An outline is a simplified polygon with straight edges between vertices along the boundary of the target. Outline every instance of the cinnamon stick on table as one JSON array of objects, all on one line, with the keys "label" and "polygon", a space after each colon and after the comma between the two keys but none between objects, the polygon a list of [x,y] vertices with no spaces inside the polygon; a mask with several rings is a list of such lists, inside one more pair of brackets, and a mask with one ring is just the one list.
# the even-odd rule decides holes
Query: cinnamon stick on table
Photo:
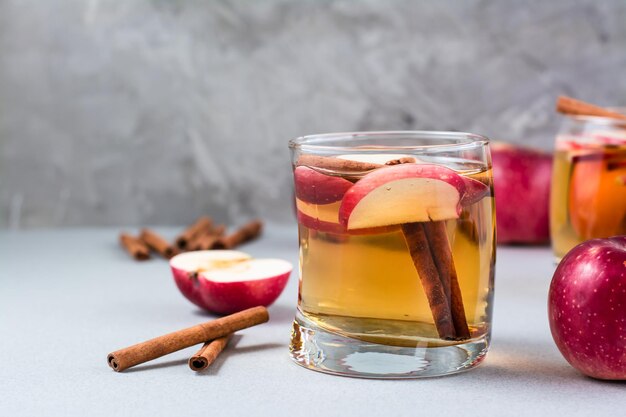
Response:
[{"label": "cinnamon stick on table", "polygon": [[626,120],[626,115],[589,103],[566,96],[560,96],[557,101],[556,110],[561,113],[572,115],[579,115],[603,117]]},{"label": "cinnamon stick on table", "polygon": [[160,357],[173,352],[204,342],[226,336],[236,331],[269,321],[269,315],[266,308],[259,306],[242,311],[237,313],[161,336],[111,353],[107,357],[107,362],[112,369],[119,372],[134,366]]},{"label": "cinnamon stick on table", "polygon": [[253,221],[248,223],[240,228],[235,232],[227,236],[220,238],[214,245],[214,249],[231,249],[241,244],[254,239],[258,237],[262,230],[262,222],[258,220]]},{"label": "cinnamon stick on table", "polygon": [[196,237],[186,245],[189,250],[208,250],[213,249],[218,240],[224,235],[225,229],[225,225],[219,225],[218,227],[212,228]]},{"label": "cinnamon stick on table", "polygon": [[150,251],[147,245],[143,241],[136,237],[126,233],[122,232],[119,237],[120,243],[124,248],[134,259],[139,260],[146,260],[150,258]]},{"label": "cinnamon stick on table", "polygon": [[203,232],[211,228],[212,224],[211,218],[207,216],[202,216],[195,222],[179,235],[176,239],[176,245],[181,249],[186,249],[188,243],[197,236]]},{"label": "cinnamon stick on table", "polygon": [[229,335],[222,337],[216,339],[205,343],[201,349],[193,356],[188,360],[189,367],[194,371],[199,371],[203,370],[212,364],[226,346],[233,334],[229,334]]},{"label": "cinnamon stick on table", "polygon": [[175,255],[176,251],[174,247],[166,240],[162,237],[150,229],[145,228],[141,230],[140,239],[147,244],[147,246],[154,250],[162,256],[168,259]]}]

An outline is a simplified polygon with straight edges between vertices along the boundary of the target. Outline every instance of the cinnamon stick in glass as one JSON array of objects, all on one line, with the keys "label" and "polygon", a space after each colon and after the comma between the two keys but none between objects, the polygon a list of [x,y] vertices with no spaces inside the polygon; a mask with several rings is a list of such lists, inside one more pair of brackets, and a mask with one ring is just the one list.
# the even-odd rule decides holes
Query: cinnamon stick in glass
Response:
[{"label": "cinnamon stick in glass", "polygon": [[216,339],[205,343],[201,349],[193,356],[188,360],[189,367],[194,371],[200,371],[205,369],[212,364],[227,345],[233,334],[229,334],[229,335],[222,337]]},{"label": "cinnamon stick in glass", "polygon": [[107,362],[112,369],[119,372],[134,366],[160,357],[173,352],[204,342],[226,336],[236,331],[269,321],[269,314],[265,307],[260,306],[252,308],[207,322],[171,333],[110,353],[107,357]]},{"label": "cinnamon stick in glass", "polygon": [[202,216],[195,222],[179,235],[176,239],[176,245],[181,249],[186,249],[188,243],[198,235],[207,230],[211,228],[212,224],[212,219],[207,216]]},{"label": "cinnamon stick in glass", "polygon": [[262,222],[258,220],[255,220],[243,226],[233,233],[219,239],[214,245],[214,249],[231,249],[241,244],[257,238],[260,234],[262,230]]},{"label": "cinnamon stick in glass", "polygon": [[385,165],[390,166],[402,164],[411,163],[416,163],[416,159],[413,157],[402,157],[400,158],[391,160],[386,162]]},{"label": "cinnamon stick in glass", "polygon": [[445,293],[449,303],[457,340],[462,340],[470,338],[470,333],[466,318],[462,297],[450,244],[447,234],[446,226],[444,221],[432,221],[423,223],[433,259],[437,268]]},{"label": "cinnamon stick in glass", "polygon": [[308,166],[323,169],[342,172],[349,171],[354,171],[359,172],[366,171],[370,171],[383,166],[382,164],[349,160],[335,157],[322,156],[305,154],[299,157],[296,163],[297,166]]},{"label": "cinnamon stick in glass", "polygon": [[400,225],[412,259],[427,297],[437,331],[440,338],[446,340],[455,340],[457,337],[448,299],[431,251],[430,245],[425,232],[424,223],[419,222],[415,223],[409,223]]},{"label": "cinnamon stick in glass", "polygon": [[134,259],[139,260],[146,260],[150,258],[150,251],[147,245],[143,241],[136,237],[124,232],[121,232],[119,238],[120,243],[123,247]]},{"label": "cinnamon stick in glass", "polygon": [[146,243],[146,245],[165,258],[169,259],[176,254],[175,248],[166,240],[161,236],[149,229],[145,228],[141,230],[140,237],[141,240]]}]

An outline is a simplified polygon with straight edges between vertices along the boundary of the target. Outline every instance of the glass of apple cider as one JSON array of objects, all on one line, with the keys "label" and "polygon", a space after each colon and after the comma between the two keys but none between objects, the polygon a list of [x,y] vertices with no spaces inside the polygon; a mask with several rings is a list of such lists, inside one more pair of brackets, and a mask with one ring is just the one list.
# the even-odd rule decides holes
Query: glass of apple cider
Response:
[{"label": "glass of apple cider", "polygon": [[608,118],[585,116],[565,116],[556,139],[551,194],[550,222],[553,251],[558,262],[572,248],[583,241],[594,238],[603,238],[626,234],[626,121]]},{"label": "glass of apple cider", "polygon": [[296,204],[299,232],[300,264],[299,299],[290,345],[291,356],[295,362],[309,369],[340,375],[373,378],[413,378],[446,375],[473,368],[484,359],[489,346],[493,295],[495,251],[495,225],[491,162],[488,140],[480,135],[452,132],[399,131],[325,134],[301,137],[290,142],[294,172]]}]

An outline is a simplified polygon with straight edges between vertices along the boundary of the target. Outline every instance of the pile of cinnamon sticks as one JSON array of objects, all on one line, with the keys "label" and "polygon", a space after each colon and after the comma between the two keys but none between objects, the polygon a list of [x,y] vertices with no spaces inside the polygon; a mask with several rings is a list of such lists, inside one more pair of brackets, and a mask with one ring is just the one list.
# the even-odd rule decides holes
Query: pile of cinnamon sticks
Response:
[{"label": "pile of cinnamon sticks", "polygon": [[226,227],[222,225],[215,225],[212,219],[208,216],[202,216],[180,234],[174,242],[170,242],[152,230],[145,228],[141,230],[138,237],[125,232],[121,233],[119,237],[120,243],[125,250],[136,260],[148,260],[151,256],[152,251],[167,259],[179,253],[187,251],[218,249],[233,249],[239,245],[257,238],[262,232],[262,222],[256,219],[242,226],[230,234],[226,234]]},{"label": "pile of cinnamon sticks", "polygon": [[227,345],[234,332],[269,321],[269,313],[265,307],[259,306],[177,331],[125,348],[115,351],[107,355],[107,363],[115,372],[120,372],[132,367],[197,344],[203,343],[202,348],[188,360],[188,366],[195,371],[201,371],[211,365]]}]

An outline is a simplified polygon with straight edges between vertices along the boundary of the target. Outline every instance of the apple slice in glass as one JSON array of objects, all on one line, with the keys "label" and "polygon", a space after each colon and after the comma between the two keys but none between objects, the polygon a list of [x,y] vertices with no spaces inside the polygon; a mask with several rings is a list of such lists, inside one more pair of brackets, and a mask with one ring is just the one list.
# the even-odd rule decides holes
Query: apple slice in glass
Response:
[{"label": "apple slice in glass", "polygon": [[229,314],[259,305],[268,306],[276,300],[285,287],[292,269],[291,263],[280,259],[254,259],[247,254],[239,251],[221,250],[208,250],[183,253],[173,257],[170,261],[170,266],[177,286],[183,295],[197,306],[214,313],[223,314]]},{"label": "apple slice in glass", "polygon": [[348,230],[421,222],[445,220],[459,217],[462,205],[473,204],[489,193],[489,189],[485,184],[462,176],[453,170],[440,165],[420,164],[402,164],[380,168],[366,175],[348,190],[344,196],[339,211],[339,222]]},{"label": "apple slice in glass", "polygon": [[306,166],[297,166],[294,171],[295,189],[296,197],[300,200],[306,203],[319,204],[321,205],[333,203],[341,200],[346,191],[353,185],[353,183],[341,177],[326,175]]},{"label": "apple slice in glass", "polygon": [[296,198],[296,205],[298,222],[308,228],[322,232],[337,234],[341,234],[346,232],[345,228],[338,222],[338,213],[341,202],[337,202],[321,205],[312,204]]}]

